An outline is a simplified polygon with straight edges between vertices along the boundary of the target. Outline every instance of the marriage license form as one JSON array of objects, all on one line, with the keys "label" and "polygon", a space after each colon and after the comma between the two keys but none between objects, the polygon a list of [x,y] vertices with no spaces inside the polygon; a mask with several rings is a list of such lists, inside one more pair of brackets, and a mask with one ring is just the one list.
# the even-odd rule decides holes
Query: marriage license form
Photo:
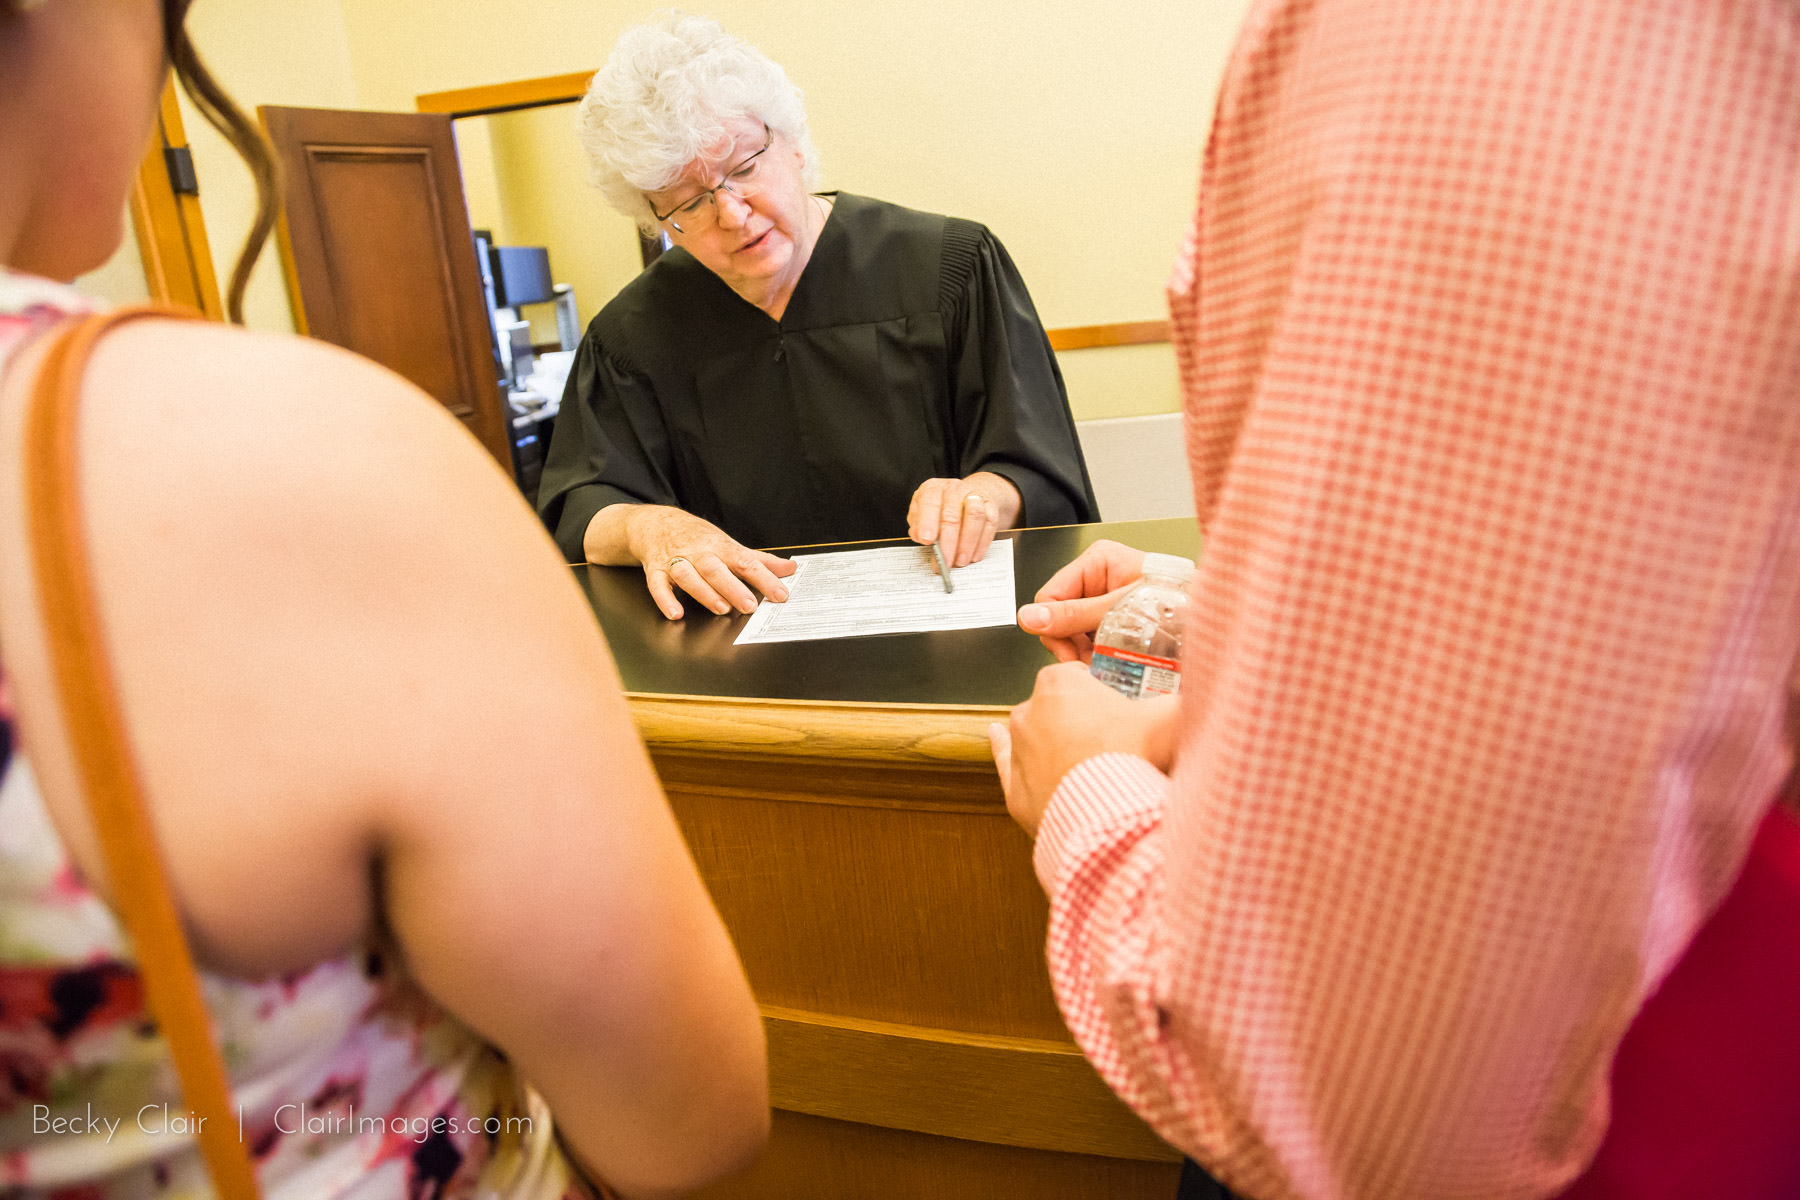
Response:
[{"label": "marriage license form", "polygon": [[1011,539],[995,540],[982,560],[951,571],[955,592],[945,592],[929,546],[914,545],[795,555],[796,572],[786,580],[790,598],[781,604],[764,599],[736,639],[736,645],[1012,625],[1016,610]]}]

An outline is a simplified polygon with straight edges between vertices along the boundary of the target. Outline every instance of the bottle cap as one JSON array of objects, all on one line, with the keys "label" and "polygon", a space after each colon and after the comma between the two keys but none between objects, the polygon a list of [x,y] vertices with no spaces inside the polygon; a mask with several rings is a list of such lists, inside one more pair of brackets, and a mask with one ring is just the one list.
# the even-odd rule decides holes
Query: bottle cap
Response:
[{"label": "bottle cap", "polygon": [[1153,576],[1170,579],[1184,583],[1192,577],[1196,570],[1196,563],[1187,557],[1156,553],[1147,553],[1143,565],[1143,576],[1148,577]]}]

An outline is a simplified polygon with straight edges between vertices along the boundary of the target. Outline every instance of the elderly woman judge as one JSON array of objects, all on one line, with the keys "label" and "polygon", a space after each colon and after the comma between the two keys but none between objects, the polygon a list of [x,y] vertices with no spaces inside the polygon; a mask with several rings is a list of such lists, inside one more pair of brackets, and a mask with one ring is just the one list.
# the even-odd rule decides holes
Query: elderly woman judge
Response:
[{"label": "elderly woman judge", "polygon": [[704,18],[667,13],[624,34],[581,105],[582,134],[602,194],[646,230],[665,230],[674,246],[610,301],[591,323],[577,355],[540,486],[540,512],[571,559],[643,566],[651,593],[667,617],[682,616],[678,587],[716,613],[753,609],[757,592],[783,600],[791,562],[751,548],[908,536],[941,544],[952,566],[980,559],[999,528],[1093,521],[1098,515],[1058,369],[1023,282],[1002,246],[984,226],[842,193],[813,194],[818,167],[799,94],[778,65]]}]

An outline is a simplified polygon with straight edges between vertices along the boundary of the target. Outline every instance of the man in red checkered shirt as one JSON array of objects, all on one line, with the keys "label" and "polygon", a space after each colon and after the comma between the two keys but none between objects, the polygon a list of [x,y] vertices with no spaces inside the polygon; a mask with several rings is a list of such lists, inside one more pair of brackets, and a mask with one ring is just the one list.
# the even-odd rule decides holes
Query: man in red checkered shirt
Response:
[{"label": "man in red checkered shirt", "polygon": [[[1219,99],[1196,216],[1170,286],[1196,504],[1205,537],[1177,702],[1125,701],[1071,663],[1051,668],[994,741],[1013,812],[1036,836],[1035,865],[1051,900],[1050,969],[1069,1027],[1109,1083],[1166,1138],[1257,1199],[1550,1196],[1577,1179],[1608,1132],[1610,1075],[1622,1037],[1736,882],[1760,831],[1792,849],[1793,824],[1769,813],[1792,763],[1784,722],[1800,638],[1800,4],[1787,0],[1266,0],[1253,5]],[[1099,546],[1058,575],[1019,620],[1069,659],[1142,558],[1124,547]],[[1697,1149],[1684,1195],[1742,1194],[1725,1187]],[[1793,1122],[1800,1100],[1787,1069],[1762,1094]],[[1724,1120],[1728,1137],[1750,1136],[1753,1113]]]}]

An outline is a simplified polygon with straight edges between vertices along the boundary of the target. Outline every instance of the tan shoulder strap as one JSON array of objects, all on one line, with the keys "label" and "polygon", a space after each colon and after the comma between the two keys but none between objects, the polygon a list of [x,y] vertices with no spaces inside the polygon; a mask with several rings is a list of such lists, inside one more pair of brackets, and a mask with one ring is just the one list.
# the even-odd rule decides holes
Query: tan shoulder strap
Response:
[{"label": "tan shoulder strap", "polygon": [[219,1196],[229,1200],[254,1200],[258,1184],[232,1110],[229,1086],[212,1033],[195,965],[167,882],[119,705],[94,594],[80,499],[77,444],[79,400],[84,369],[95,344],[112,326],[141,317],[182,315],[169,310],[137,308],[72,321],[53,335],[31,395],[26,419],[23,469],[31,551],[52,672],[81,782],[102,847],[118,911],[135,950],[149,1008],[170,1047],[188,1109],[200,1118],[198,1139]]}]

